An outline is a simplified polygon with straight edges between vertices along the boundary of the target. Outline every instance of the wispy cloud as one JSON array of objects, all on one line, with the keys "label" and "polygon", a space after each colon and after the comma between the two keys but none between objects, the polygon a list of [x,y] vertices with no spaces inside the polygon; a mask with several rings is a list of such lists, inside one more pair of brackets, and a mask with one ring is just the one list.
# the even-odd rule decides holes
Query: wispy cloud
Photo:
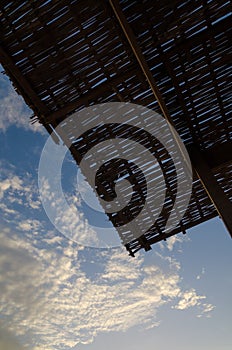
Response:
[{"label": "wispy cloud", "polygon": [[[159,261],[157,257],[152,266],[147,265],[141,255],[136,260],[126,256],[123,249],[115,249],[110,251],[100,250],[92,250],[91,255],[94,270],[96,261],[100,262],[102,271],[93,279],[83,270],[81,252],[76,244],[61,237],[57,238],[55,234],[51,232],[44,237],[32,237],[28,234],[23,237],[9,230],[2,229],[0,239],[1,243],[0,266],[0,282],[2,287],[1,300],[1,306],[5,321],[14,334],[28,338],[41,349],[62,349],[64,345],[68,349],[79,343],[91,343],[96,335],[102,332],[119,331],[125,331],[134,326],[139,325],[148,328],[158,324],[157,311],[162,305],[179,300],[175,308],[181,310],[191,307],[200,306],[203,296],[198,296],[195,290],[182,291],[179,270],[173,265],[167,265],[164,269],[159,266]],[[205,310],[211,311],[209,304],[202,304]]]},{"label": "wispy cloud", "polygon": [[42,133],[44,132],[43,127],[39,123],[31,124],[29,117],[33,114],[31,110],[26,106],[21,96],[18,95],[12,86],[8,78],[0,73],[0,130],[4,132],[8,129],[7,128],[13,125],[19,127],[23,127],[24,129]]},{"label": "wispy cloud", "polygon": [[176,246],[176,243],[180,243],[183,242],[183,236],[173,235],[175,236],[171,236],[167,241],[167,247],[169,251],[172,251],[174,247],[175,244]]},{"label": "wispy cloud", "polygon": [[179,252],[181,252],[181,245],[182,243],[190,240],[188,236],[179,234],[180,235],[174,235],[168,238],[166,242],[162,241],[158,243],[160,247],[163,251],[166,249],[167,249],[167,251],[171,252],[175,249],[178,249]]},{"label": "wispy cloud", "polygon": [[181,292],[179,296],[180,298],[179,302],[173,307],[176,309],[181,310],[185,310],[190,308],[197,307],[199,313],[196,317],[202,317],[204,314],[207,318],[211,316],[211,312],[215,307],[214,305],[206,303],[202,303],[202,300],[206,299],[206,296],[198,295],[195,289],[189,289],[191,290]]},{"label": "wispy cloud", "polygon": [[99,241],[98,237],[96,233],[90,226],[84,216],[80,208],[80,201],[77,193],[76,195],[70,194],[67,206],[64,207],[64,202],[55,191],[51,189],[47,179],[42,178],[40,185],[40,192],[43,199],[44,208],[46,209],[47,214],[55,227],[67,237],[80,244],[87,246],[92,246],[93,242],[96,246]]},{"label": "wispy cloud", "polygon": [[[30,339],[30,343],[24,345],[31,349],[62,350],[71,349],[80,343],[87,344],[93,342],[94,338],[101,332],[126,331],[132,327],[139,325],[145,329],[159,325],[157,313],[161,305],[168,304],[178,310],[185,310],[191,307],[195,309],[198,317],[203,316],[208,317],[213,309],[212,305],[206,303],[206,297],[199,295],[195,289],[186,290],[182,285],[180,264],[171,256],[154,253],[152,265],[148,263],[142,254],[133,259],[127,256],[125,250],[120,248],[108,250],[92,249],[82,247],[58,233],[48,228],[47,223],[41,220],[38,215],[41,209],[37,187],[30,176],[17,176],[10,170],[0,182],[0,192],[5,205],[1,209],[8,218],[8,222],[14,222],[15,230],[10,229],[6,224],[0,229],[0,284],[1,288],[0,303],[1,310],[0,327],[4,319],[4,326],[19,339]],[[20,208],[27,208],[29,216],[22,215]],[[70,225],[68,216],[63,224]],[[31,205],[32,198],[39,205]],[[78,214],[78,220],[81,225],[82,216]],[[92,268],[85,268],[91,262]],[[86,228],[82,233],[88,235]]]},{"label": "wispy cloud", "polygon": [[27,208],[36,210],[42,208],[37,185],[36,181],[32,180],[32,178],[29,173],[25,173],[20,176],[15,174],[13,169],[6,169],[2,170],[0,181],[0,200],[1,198],[0,209],[5,214],[10,214],[15,215],[17,211],[16,206],[17,205],[21,206],[21,208]]},{"label": "wispy cloud", "polygon": [[198,306],[201,304],[200,301],[201,300],[206,298],[206,296],[203,296],[197,295],[196,291],[193,289],[181,293],[180,299],[178,303],[175,307],[175,308],[180,310],[184,310],[191,307]]},{"label": "wispy cloud", "polygon": [[17,226],[17,229],[24,231],[34,232],[39,230],[42,226],[42,225],[38,220],[34,219],[27,219],[19,222]]},{"label": "wispy cloud", "polygon": [[12,190],[13,191],[19,191],[23,190],[25,191],[22,186],[23,181],[18,176],[14,175],[5,179],[0,182],[0,198],[2,199],[4,195],[5,192],[8,191]]},{"label": "wispy cloud", "polygon": [[[7,222],[11,222],[19,231],[38,233],[38,231],[43,232],[52,226],[47,218],[40,199],[40,195],[37,183],[28,172],[21,175],[16,175],[12,169],[9,167],[2,172],[2,178],[0,178],[0,197],[1,201],[0,206],[0,211],[2,214],[2,218]],[[83,245],[90,245],[94,242],[98,245],[98,237],[96,233],[89,225],[80,208],[80,201],[77,195],[69,194],[69,204],[65,210],[60,199],[49,187],[45,180],[41,186],[41,192],[44,199],[49,198],[50,208],[50,213],[55,212],[52,224],[59,228],[61,233],[65,234],[69,238]],[[43,224],[41,221],[43,217]]]}]

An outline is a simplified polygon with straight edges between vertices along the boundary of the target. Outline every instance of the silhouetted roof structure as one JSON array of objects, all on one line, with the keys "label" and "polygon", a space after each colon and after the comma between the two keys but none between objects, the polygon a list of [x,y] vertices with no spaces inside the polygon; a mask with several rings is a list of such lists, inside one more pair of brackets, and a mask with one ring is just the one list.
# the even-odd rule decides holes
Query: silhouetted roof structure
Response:
[{"label": "silhouetted roof structure", "polygon": [[[131,255],[143,248],[148,251],[152,244],[215,217],[219,214],[232,235],[232,110],[232,49],[231,45],[232,31],[232,10],[231,1],[213,0],[187,0],[119,1],[65,0],[9,1],[1,0],[2,40],[1,54],[3,67],[18,92],[34,112],[33,121],[38,119],[50,133],[58,125],[69,115],[85,107],[105,102],[131,102],[148,107],[165,116],[175,127],[189,151],[194,170],[194,178],[192,196],[186,213],[178,226],[168,234],[162,232],[175,199],[174,168],[168,175],[166,157],[161,146],[156,146],[154,152],[160,160],[168,185],[169,203],[153,227],[144,235],[125,245]],[[86,145],[74,141],[71,151],[77,161]],[[107,131],[103,127],[98,135],[88,135],[88,145],[98,142]],[[132,207],[126,211],[127,217],[133,217],[133,208],[142,205],[135,196]],[[112,127],[112,137],[117,137],[116,132]],[[71,140],[73,130],[69,130],[69,137]]]}]

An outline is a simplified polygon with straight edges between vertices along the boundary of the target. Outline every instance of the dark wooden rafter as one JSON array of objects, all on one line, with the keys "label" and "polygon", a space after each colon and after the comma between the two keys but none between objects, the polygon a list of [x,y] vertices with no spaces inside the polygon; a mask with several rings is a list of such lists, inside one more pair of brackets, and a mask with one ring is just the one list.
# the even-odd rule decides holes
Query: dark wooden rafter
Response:
[{"label": "dark wooden rafter", "polygon": [[39,97],[37,95],[25,77],[18,68],[15,64],[10,56],[3,47],[2,45],[0,48],[1,61],[4,66],[5,70],[11,72],[11,76],[14,84],[16,84],[18,89],[21,93],[29,105],[39,113],[40,118],[43,118],[43,114],[44,115],[48,114],[49,110],[43,103]]},{"label": "dark wooden rafter", "polygon": [[118,0],[109,0],[111,6],[117,18],[126,37],[135,56],[139,64],[139,65],[143,72],[155,97],[158,102],[163,115],[168,122],[173,126],[173,122],[171,118],[168,110],[161,94],[157,86],[152,74],[142,53],[134,35],[123,13],[119,4]]},{"label": "dark wooden rafter", "polygon": [[[232,141],[231,141],[218,145],[216,145],[208,149],[201,151],[203,150],[200,151],[207,163],[211,170],[214,169],[214,172],[215,171],[224,165],[229,164],[227,165],[232,164]],[[192,147],[191,146],[187,148],[190,154],[191,154]]]},{"label": "dark wooden rafter", "polygon": [[[47,116],[46,121],[47,123],[51,123],[52,124],[58,120],[62,120],[67,115],[79,108],[87,105],[92,101],[100,97],[108,91],[111,90],[112,85],[113,86],[117,86],[122,80],[122,76],[120,75],[119,75],[112,78],[108,81],[104,83],[100,86],[81,96],[76,100],[64,107],[54,112],[52,112]],[[123,79],[127,79],[127,78],[131,77],[131,75],[135,73],[135,69],[132,69],[127,71],[123,73]]]},{"label": "dark wooden rafter", "polygon": [[219,215],[223,221],[232,238],[232,203],[224,192],[219,185],[211,170],[209,165],[208,165],[206,160],[200,151],[196,147],[192,147],[190,154],[192,162],[199,178],[206,191],[208,195],[215,207]]},{"label": "dark wooden rafter", "polygon": [[[136,38],[122,11],[118,0],[109,0],[111,6],[117,18],[124,33],[135,56],[137,60],[139,65],[143,72],[154,95],[158,103],[163,115],[167,122],[174,126],[174,124],[167,107],[161,93],[160,92],[144,57],[137,42]],[[183,165],[187,173],[191,173],[191,170],[182,148],[182,147],[179,143],[179,141],[176,136],[172,129],[170,129],[173,139],[176,143],[176,147],[178,147],[180,152],[182,155],[184,161]]]},{"label": "dark wooden rafter", "polygon": [[[32,108],[37,115],[38,115],[41,122],[44,120],[44,116],[48,114],[50,110],[46,106],[37,95],[31,86],[21,72],[14,63],[8,53],[4,50],[3,46],[0,46],[0,52],[1,60],[7,73],[8,71],[11,79],[17,90],[22,96],[30,108]],[[44,126],[49,134],[51,134],[53,139],[55,143],[59,143],[58,137],[54,134],[51,126],[47,123],[43,123]]]}]

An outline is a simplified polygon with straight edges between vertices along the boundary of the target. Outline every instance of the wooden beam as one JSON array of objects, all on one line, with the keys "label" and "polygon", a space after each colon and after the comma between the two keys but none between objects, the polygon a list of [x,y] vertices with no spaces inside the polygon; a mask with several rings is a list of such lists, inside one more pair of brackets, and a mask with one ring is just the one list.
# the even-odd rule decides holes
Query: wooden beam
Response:
[{"label": "wooden beam", "polygon": [[117,85],[136,74],[136,71],[133,66],[133,68],[124,72],[123,75],[119,74],[110,80],[103,83],[98,86],[85,94],[84,94],[75,100],[66,105],[58,110],[50,113],[50,114],[46,116],[46,123],[53,123],[60,119],[65,119],[67,115],[67,114],[72,112],[76,109],[84,105],[88,105],[90,101],[97,99],[103,95],[103,94],[108,92],[110,91],[114,92],[113,88],[116,84]]},{"label": "wooden beam", "polygon": [[4,48],[1,45],[0,49],[0,53],[2,65],[9,75],[16,87],[19,87],[18,90],[29,106],[34,106],[34,111],[43,114],[49,113],[48,109],[38,96],[24,76]]},{"label": "wooden beam", "polygon": [[[139,64],[156,99],[162,112],[164,117],[169,124],[174,127],[174,124],[166,105],[160,92],[157,86],[152,74],[140,48],[137,42],[137,40],[132,30],[123,13],[118,0],[109,0],[109,2],[128,41],[129,44]],[[171,128],[170,130],[173,138],[184,160],[183,166],[188,173],[191,174],[192,171],[191,166],[186,158],[182,148],[182,145],[177,137],[175,132]]]},{"label": "wooden beam", "polygon": [[[207,163],[211,169],[215,169],[213,170],[219,169],[224,165],[228,164],[232,164],[232,141],[228,141],[219,145],[214,146],[204,150],[203,153],[205,160],[206,158]],[[190,151],[191,153],[191,148]]]},{"label": "wooden beam", "polygon": [[155,97],[166,120],[168,120],[171,125],[173,125],[173,122],[170,116],[167,108],[160,92],[156,84],[152,74],[138,44],[135,36],[122,11],[120,6],[118,0],[108,0],[115,14],[124,33],[138,62],[146,78]]},{"label": "wooden beam", "polygon": [[208,195],[215,207],[219,215],[223,221],[232,238],[232,203],[219,185],[204,157],[201,151],[199,151],[196,147],[192,147],[190,154],[191,159],[196,172],[200,180]]},{"label": "wooden beam", "polygon": [[49,124],[44,122],[44,118],[46,114],[49,114],[49,110],[45,104],[41,100],[31,86],[4,48],[1,45],[0,50],[1,62],[4,68],[7,73],[20,94],[21,94],[27,104],[38,116],[39,121],[41,122],[47,131],[52,137],[55,143],[59,144],[59,140],[53,132],[53,130]]}]

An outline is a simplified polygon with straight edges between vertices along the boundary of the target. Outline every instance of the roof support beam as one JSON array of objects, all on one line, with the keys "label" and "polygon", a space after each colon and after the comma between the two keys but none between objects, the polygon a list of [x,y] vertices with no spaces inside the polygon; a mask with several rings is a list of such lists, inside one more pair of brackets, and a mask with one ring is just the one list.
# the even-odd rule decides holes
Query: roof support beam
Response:
[{"label": "roof support beam", "polygon": [[[232,141],[227,141],[222,144],[211,147],[203,151],[203,155],[207,162],[210,168],[215,170],[220,168],[228,164],[232,164]],[[191,152],[191,146],[187,151]]]},{"label": "roof support beam", "polygon": [[[123,13],[118,0],[109,0],[109,2],[128,41],[135,56],[138,62],[140,67],[142,70],[153,93],[159,105],[163,115],[166,120],[170,125],[174,126],[173,122],[166,105],[160,92],[157,86],[152,74],[140,48],[138,44],[135,36],[132,30]],[[181,153],[184,160],[184,167],[186,172],[191,173],[191,167],[188,162],[183,151],[182,146],[179,141],[172,129],[170,129],[171,134],[172,132],[173,141],[175,141],[176,145],[179,149],[180,153]]]},{"label": "roof support beam", "polygon": [[135,36],[122,11],[118,0],[108,0],[115,14],[124,33],[138,62],[146,78],[155,97],[166,120],[173,126],[173,123],[161,94],[156,84],[152,74],[138,44]]},{"label": "roof support beam", "polygon": [[59,139],[55,136],[51,127],[49,124],[44,123],[44,115],[48,114],[49,110],[45,104],[41,100],[35,92],[27,80],[16,65],[10,56],[2,46],[0,49],[0,54],[2,63],[4,68],[9,75],[13,83],[28,105],[34,112],[38,114],[39,119],[43,124],[49,134],[51,134],[53,139],[55,143],[59,143]]},{"label": "roof support beam", "polygon": [[132,67],[131,69],[126,71],[123,75],[123,79],[121,73],[119,74],[111,79],[111,80],[105,82],[93,89],[89,92],[81,96],[77,99],[76,100],[53,112],[51,112],[47,115],[46,116],[46,123],[50,123],[52,124],[58,121],[59,119],[64,120],[66,117],[66,115],[72,112],[76,109],[81,107],[85,105],[89,105],[89,102],[100,97],[107,92],[111,91],[111,89],[113,94],[112,86],[117,85],[123,81],[129,78],[135,73],[135,69]]},{"label": "roof support beam", "polygon": [[25,77],[21,72],[14,62],[11,57],[2,46],[1,48],[0,46],[0,54],[2,63],[4,68],[7,72],[11,78],[13,82],[20,92],[28,105],[40,114],[45,114],[49,112],[48,108],[43,103],[33,89]]},{"label": "roof support beam", "polygon": [[224,192],[219,185],[210,168],[202,154],[195,146],[191,151],[190,154],[191,159],[196,172],[200,180],[208,195],[215,207],[219,215],[223,221],[232,238],[232,203]]}]

